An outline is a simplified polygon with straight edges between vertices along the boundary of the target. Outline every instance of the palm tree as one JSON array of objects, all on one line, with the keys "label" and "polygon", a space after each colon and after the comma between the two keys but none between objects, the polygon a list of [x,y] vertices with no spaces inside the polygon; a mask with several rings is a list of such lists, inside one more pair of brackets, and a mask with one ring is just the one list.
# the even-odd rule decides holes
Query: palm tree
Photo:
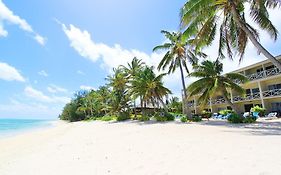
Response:
[{"label": "palm tree", "polygon": [[125,72],[120,67],[118,68],[114,68],[113,70],[114,74],[110,76],[106,77],[109,82],[109,86],[113,87],[112,88],[111,103],[111,111],[114,113],[118,113],[122,112],[127,111],[129,107],[128,102],[129,102],[127,86],[128,80],[128,78]]},{"label": "palm tree", "polygon": [[[144,62],[141,61],[143,60],[137,59],[135,56],[131,62],[127,64],[127,67],[122,65],[122,66],[119,67],[123,68],[125,73],[126,73],[128,77],[128,81],[131,85],[131,82],[135,79],[137,74],[142,70],[144,66]],[[137,115],[136,114],[136,102],[137,96],[135,96],[130,90],[129,92],[134,102],[134,111],[135,119]]]},{"label": "palm tree", "polygon": [[[131,83],[132,95],[133,93],[136,97],[140,97],[141,101],[141,107],[145,109],[147,104],[151,104],[154,106],[160,102],[165,110],[167,111],[167,109],[163,99],[166,95],[171,94],[171,92],[168,88],[164,87],[162,80],[164,75],[166,74],[161,74],[157,76],[156,75],[153,70],[153,67],[151,67],[145,66],[144,69],[139,72],[132,81]],[[144,110],[143,113],[144,115]]]},{"label": "palm tree", "polygon": [[239,94],[245,94],[245,90],[240,86],[236,82],[238,81],[242,83],[246,83],[247,79],[244,75],[236,73],[228,73],[224,75],[222,75],[223,69],[223,64],[218,61],[218,60],[213,62],[206,60],[207,61],[203,61],[201,65],[198,65],[194,67],[194,72],[190,73],[189,76],[195,77],[200,79],[190,85],[187,89],[189,93],[189,97],[193,96],[194,95],[200,95],[198,102],[203,104],[204,105],[208,104],[209,99],[213,97],[215,95],[221,94],[224,98],[229,106],[236,112],[238,111],[232,102],[229,97],[228,90],[234,91],[238,93]]},{"label": "palm tree", "polygon": [[[187,66],[187,62],[189,62],[193,65],[195,65],[196,64],[198,60],[197,55],[204,57],[206,57],[206,55],[200,52],[196,52],[195,50],[191,48],[187,50],[186,48],[191,40],[187,41],[183,38],[181,33],[171,32],[166,31],[162,30],[161,33],[165,35],[165,36],[168,40],[168,42],[161,45],[156,46],[153,50],[153,51],[162,50],[168,50],[159,64],[158,66],[158,70],[164,70],[169,66],[168,70],[168,74],[174,73],[177,68],[180,68],[181,78],[184,95],[184,98],[183,103],[187,97],[186,91],[184,70],[184,68],[187,73],[189,73],[188,67]],[[186,106],[185,104],[184,107]]]},{"label": "palm tree", "polygon": [[[255,23],[257,23],[261,29],[266,30],[275,41],[277,39],[278,31],[272,23],[269,18],[268,8],[275,8],[281,6],[281,0],[206,0],[188,0],[181,10],[181,26],[186,29],[183,34],[185,39],[195,36],[192,44],[195,45],[198,50],[206,45],[209,46],[215,38],[217,28],[220,24],[220,29],[219,54],[218,58],[224,58],[223,50],[226,50],[229,57],[232,59],[233,55],[233,50],[238,52],[240,56],[240,62],[242,59],[249,39],[253,45],[279,69],[281,70],[281,63],[260,44],[259,39],[259,35],[256,29],[255,29],[246,22],[245,15],[245,5],[250,4],[250,15]],[[218,21],[222,15],[223,19],[221,25]]]}]

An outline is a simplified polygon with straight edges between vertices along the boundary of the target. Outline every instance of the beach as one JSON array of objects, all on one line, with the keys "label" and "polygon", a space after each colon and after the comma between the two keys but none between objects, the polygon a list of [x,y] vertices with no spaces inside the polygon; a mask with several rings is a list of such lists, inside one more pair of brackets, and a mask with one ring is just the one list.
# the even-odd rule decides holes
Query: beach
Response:
[{"label": "beach", "polygon": [[169,122],[165,123],[129,121],[117,123],[115,122],[82,122],[70,123],[60,122],[53,127],[16,136],[0,140],[0,175],[52,175],[87,175],[91,174],[96,175],[111,174],[122,175],[133,174],[141,175],[186,174],[235,175],[239,174],[256,175],[279,175],[281,168],[281,154],[280,150],[281,142],[281,120],[263,121],[249,125],[236,125],[228,124],[223,121],[215,121],[183,124],[179,122]]}]

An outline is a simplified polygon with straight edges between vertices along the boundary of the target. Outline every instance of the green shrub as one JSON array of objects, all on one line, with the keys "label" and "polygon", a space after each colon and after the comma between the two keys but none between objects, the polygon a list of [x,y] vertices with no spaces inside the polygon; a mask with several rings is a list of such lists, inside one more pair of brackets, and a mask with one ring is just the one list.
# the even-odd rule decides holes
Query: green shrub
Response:
[{"label": "green shrub", "polygon": [[239,114],[233,113],[228,117],[228,119],[227,120],[231,123],[243,123],[244,118],[243,117],[238,115]]},{"label": "green shrub", "polygon": [[182,120],[180,121],[184,123],[188,121],[187,117],[186,116],[182,116],[180,120]]},{"label": "green shrub", "polygon": [[137,120],[142,121],[149,121],[150,119],[150,117],[146,115],[138,115],[137,118]]},{"label": "green shrub", "polygon": [[156,115],[153,117],[157,120],[155,121],[163,122],[167,121],[167,118],[164,116]]},{"label": "green shrub", "polygon": [[193,115],[195,116],[191,116],[193,117],[189,120],[192,122],[201,122],[202,121],[202,117],[198,115]]},{"label": "green shrub", "polygon": [[225,116],[230,113],[233,114],[235,112],[232,110],[227,109],[219,111],[219,115],[220,114]]},{"label": "green shrub", "polygon": [[175,116],[167,112],[165,112],[164,115],[165,118],[166,116],[167,121],[174,121],[175,120]]},{"label": "green shrub", "polygon": [[266,111],[266,109],[261,107],[257,105],[256,106],[251,108],[251,112],[257,112],[260,114],[258,115],[264,116]]},{"label": "green shrub", "polygon": [[116,119],[118,121],[122,121],[130,119],[130,113],[128,112],[119,112]]},{"label": "green shrub", "polygon": [[202,118],[207,118],[207,119],[211,118],[212,114],[213,113],[205,110],[203,110],[202,113]]},{"label": "green shrub", "polygon": [[98,118],[98,120],[105,121],[112,121],[117,119],[117,117],[115,116],[104,116],[100,118]]},{"label": "green shrub", "polygon": [[243,119],[243,123],[255,123],[256,121],[256,117],[250,116],[251,117],[247,117]]}]

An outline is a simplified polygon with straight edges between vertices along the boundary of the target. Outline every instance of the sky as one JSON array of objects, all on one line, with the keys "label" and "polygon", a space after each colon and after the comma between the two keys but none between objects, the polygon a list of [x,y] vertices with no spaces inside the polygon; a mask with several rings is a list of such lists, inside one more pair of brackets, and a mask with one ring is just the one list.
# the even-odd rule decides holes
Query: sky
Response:
[{"label": "sky", "polygon": [[[57,118],[64,105],[70,101],[76,91],[83,89],[95,89],[106,83],[105,77],[112,72],[112,68],[130,61],[135,56],[143,60],[150,65],[157,66],[164,52],[152,52],[153,47],[164,42],[165,39],[160,32],[163,29],[176,32],[179,28],[179,10],[186,0],[134,0],[121,0],[117,1],[109,0],[82,0],[78,1],[64,0],[52,0],[44,1],[40,0],[16,1],[0,0],[0,118],[26,118],[49,119]],[[223,60],[225,73],[263,60],[263,58],[250,43],[243,61],[240,65],[237,61]],[[260,31],[262,44],[274,55],[280,55],[281,39],[274,42],[265,32]],[[164,82],[166,86],[170,88],[175,96],[180,96],[181,84],[179,72],[176,70],[175,74],[165,77]],[[277,18],[281,16],[280,9],[271,11],[271,19],[278,29],[281,29],[281,21]],[[212,46],[204,50],[211,59],[217,57],[217,41]],[[194,80],[186,78],[187,84]]]}]

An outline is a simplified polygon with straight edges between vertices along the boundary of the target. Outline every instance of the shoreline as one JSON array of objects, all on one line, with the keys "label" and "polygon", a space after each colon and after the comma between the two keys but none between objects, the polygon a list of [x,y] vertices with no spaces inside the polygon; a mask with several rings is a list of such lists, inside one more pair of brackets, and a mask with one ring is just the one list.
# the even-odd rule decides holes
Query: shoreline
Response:
[{"label": "shoreline", "polygon": [[221,121],[214,121],[198,123],[189,123],[183,124],[179,122],[168,122],[164,123],[128,121],[122,122],[104,122],[100,121],[86,122],[78,122],[72,123],[60,122],[54,127],[36,132],[25,133],[21,135],[3,140],[0,140],[0,175],[17,175],[23,172],[26,175],[47,175],[51,174],[62,175],[115,174],[134,174],[138,175],[147,174],[208,174],[212,175],[223,174],[227,174],[231,175],[242,174],[252,175],[261,174],[278,175],[281,168],[281,155],[280,151],[281,139],[281,120],[275,120],[273,121],[261,121],[252,125],[235,125],[227,124]]}]

